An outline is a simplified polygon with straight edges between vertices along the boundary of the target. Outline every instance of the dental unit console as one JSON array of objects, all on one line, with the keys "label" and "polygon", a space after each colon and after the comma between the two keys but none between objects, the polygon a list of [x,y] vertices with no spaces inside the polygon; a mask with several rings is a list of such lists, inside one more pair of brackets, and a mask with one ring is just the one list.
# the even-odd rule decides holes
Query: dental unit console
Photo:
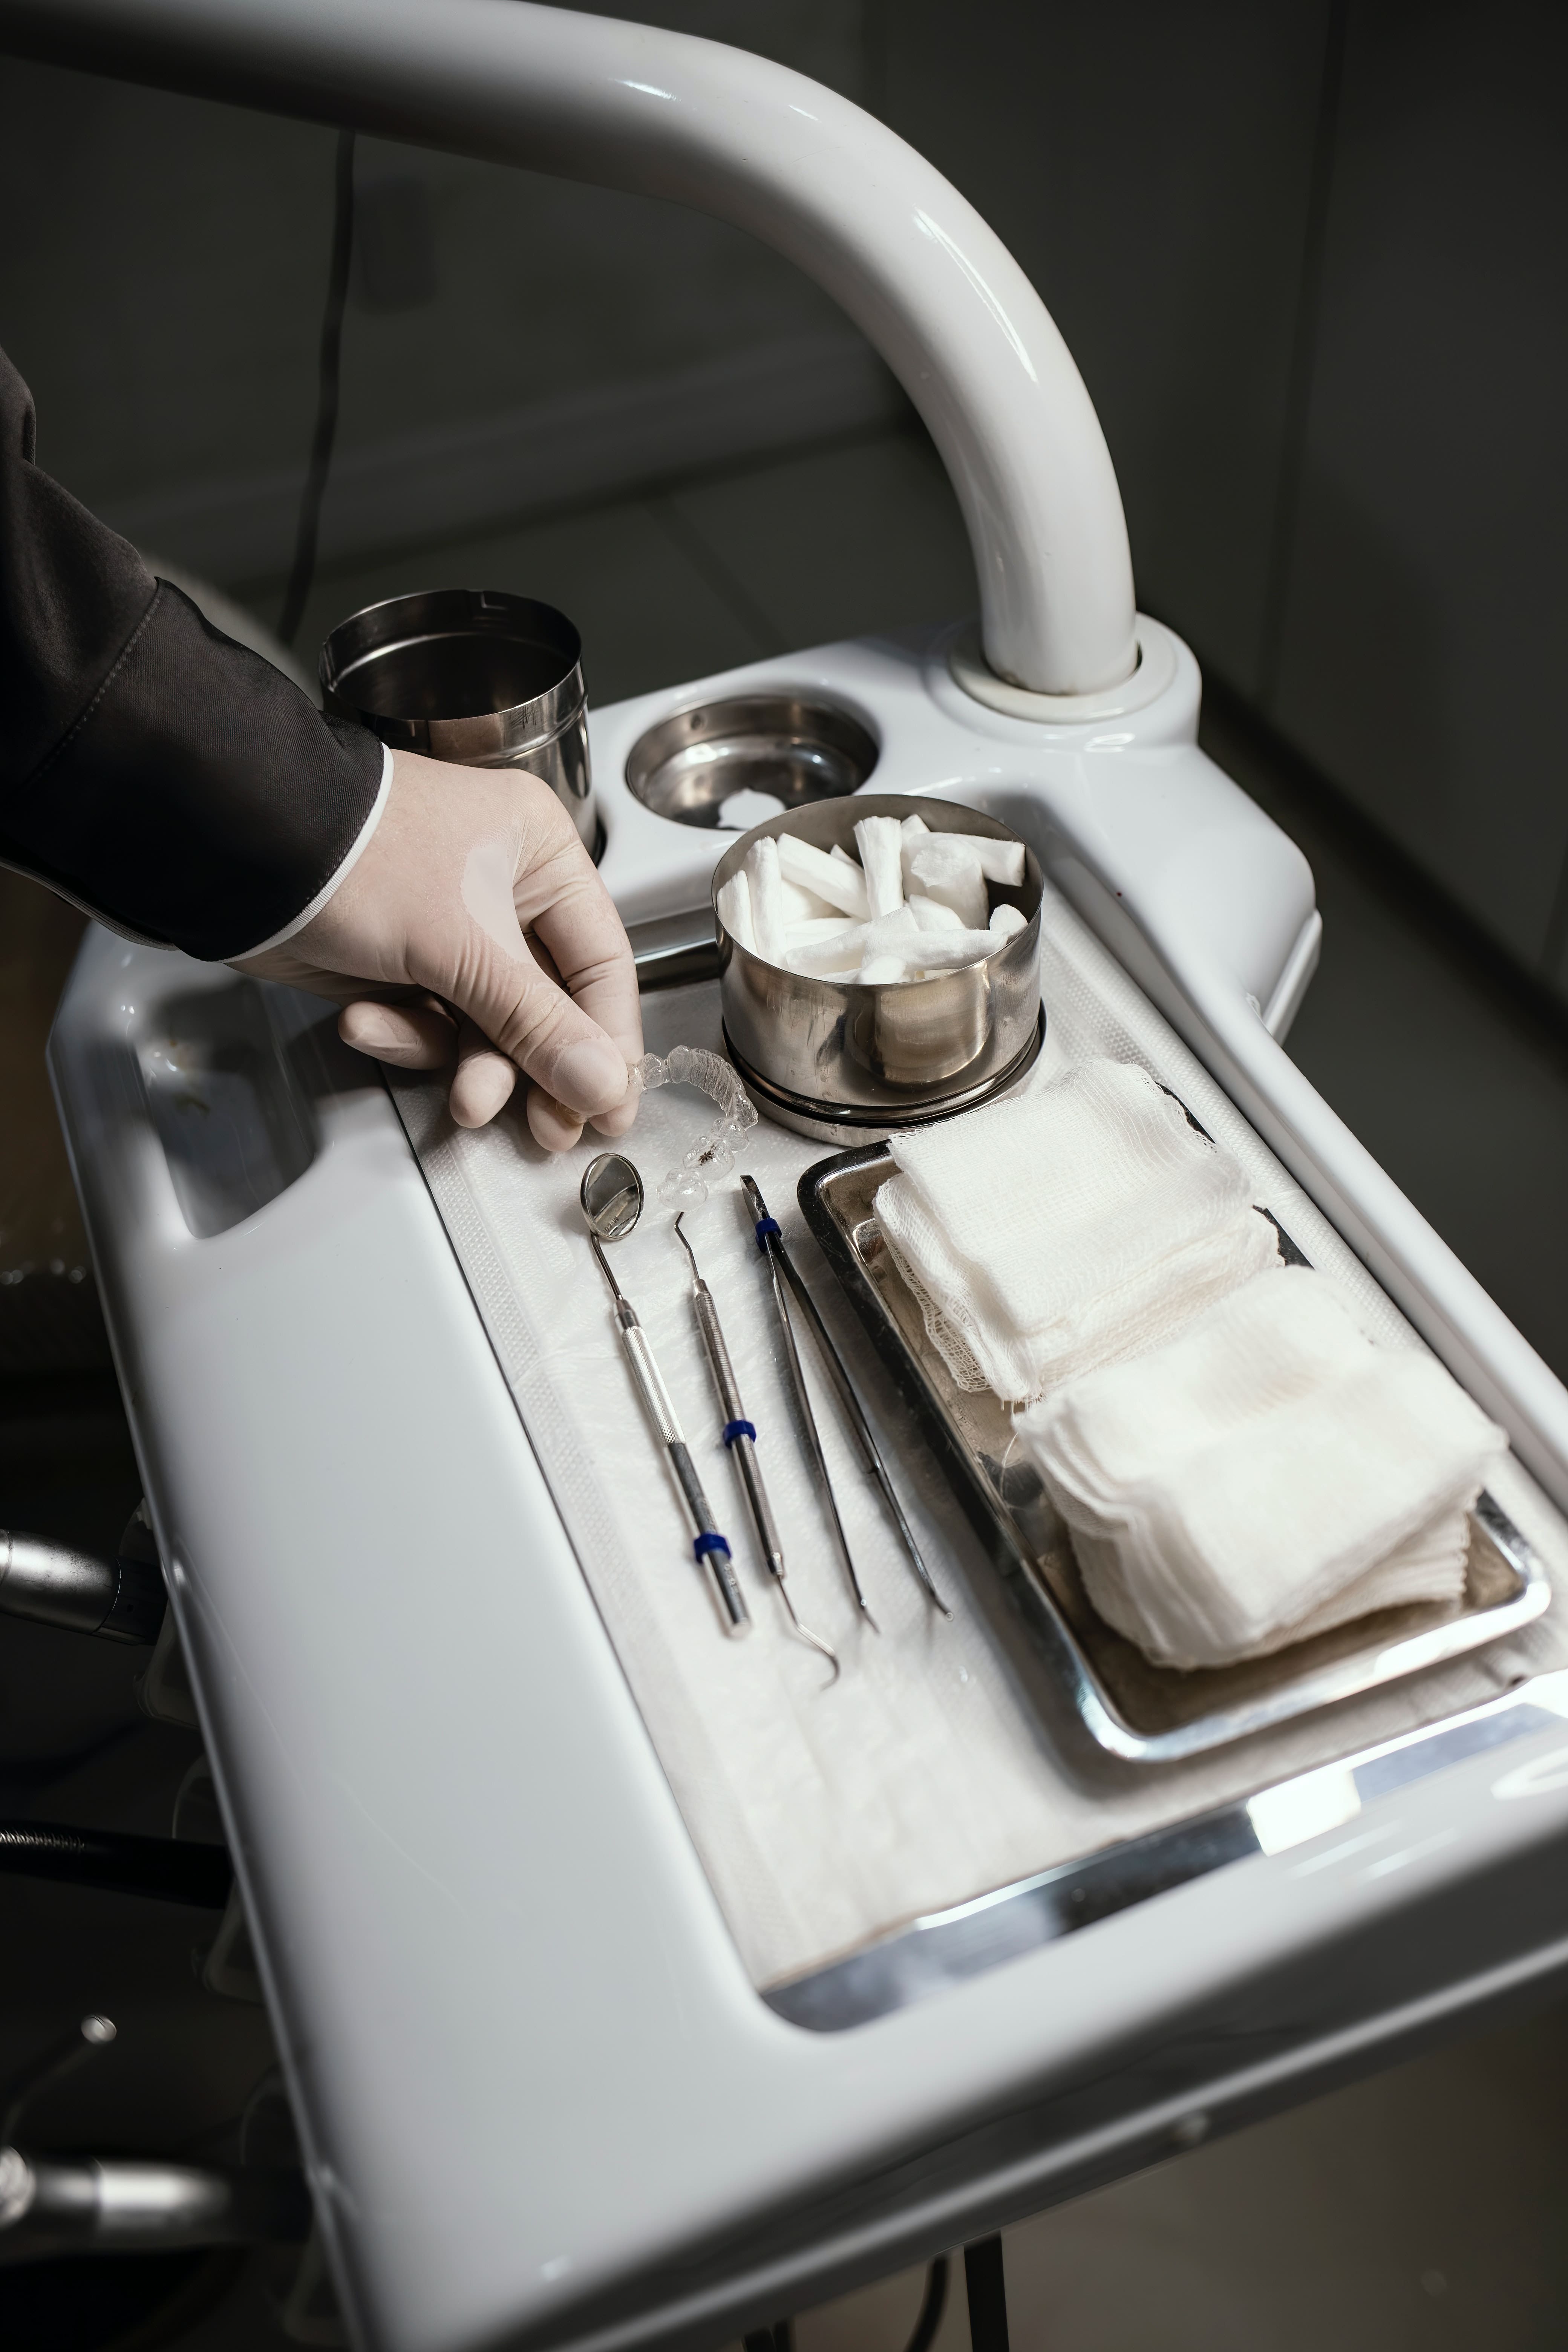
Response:
[{"label": "dental unit console", "polygon": [[[825,1316],[891,1477],[900,1531],[827,1389],[816,1391],[834,1490],[878,1632],[792,1548],[790,1592],[843,1672],[835,1677],[752,1580],[752,1639],[723,1641],[679,1517],[687,1582],[652,1609],[611,1571],[628,1511],[679,1508],[647,1423],[624,1423],[648,1478],[574,1479],[574,1450],[619,1345],[567,1171],[554,1174],[485,1164],[336,1042],[327,1007],[92,929],[60,1009],[50,1059],[153,1522],[339,2294],[356,2341],[397,2352],[485,2346],[708,2347],[1415,2049],[1455,2020],[1560,1985],[1568,1964],[1568,1648],[1552,1607],[1501,1643],[1230,1745],[1223,1765],[1104,1755],[1012,1664],[980,1549],[921,1472],[910,1423],[805,1243],[795,1187],[832,1147],[763,1123],[751,1170]],[[1506,1513],[1552,1584],[1568,1560],[1568,1393],[1287,1056],[1282,1043],[1313,972],[1321,931],[1305,858],[1198,747],[1199,667],[1173,632],[1137,613],[1121,498],[1097,417],[1064,342],[1024,274],[969,205],[896,136],[840,97],[762,59],[682,35],[500,0],[0,0],[0,47],[59,64],[663,197],[715,213],[770,243],[835,296],[906,385],[951,473],[976,557],[979,625],[806,649],[588,713],[604,876],[651,977],[700,982],[647,996],[649,1019],[710,1023],[716,788],[923,797],[972,809],[1028,846],[1047,1019],[1118,1020],[1202,1124],[1268,1171],[1293,1238],[1411,1326],[1511,1443]],[[712,1200],[682,1231],[650,1214],[615,1255],[691,1433],[743,1393],[766,1452],[768,1503],[790,1508],[792,1399],[759,1371],[777,1269]],[[765,1668],[820,1742],[821,1823],[876,1811],[914,1859],[904,1904],[784,1822],[758,1830],[759,1682]],[[968,1867],[943,1799],[1006,1718],[1017,1844]],[[732,1367],[698,1353],[692,1283],[721,1298]],[[704,1474],[739,1554],[751,1520],[722,1452]],[[876,1707],[903,1775],[873,1785],[856,1706]],[[642,1168],[663,1170],[668,1132],[637,1125],[627,1140]],[[535,1331],[551,1282],[587,1319]],[[593,1345],[596,1373],[573,1389],[572,1349]]]}]

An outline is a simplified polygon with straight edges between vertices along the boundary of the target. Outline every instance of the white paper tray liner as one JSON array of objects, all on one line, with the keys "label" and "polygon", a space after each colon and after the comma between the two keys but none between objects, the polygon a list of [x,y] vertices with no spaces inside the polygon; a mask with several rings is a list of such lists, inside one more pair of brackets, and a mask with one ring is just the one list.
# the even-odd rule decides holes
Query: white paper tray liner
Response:
[{"label": "white paper tray liner", "polygon": [[[638,1232],[614,1249],[616,1272],[649,1335],[747,1592],[755,1632],[742,1643],[721,1637],[665,1460],[643,1417],[576,1202],[582,1173],[601,1139],[554,1158],[537,1149],[517,1113],[475,1133],[450,1125],[441,1086],[397,1076],[395,1097],[635,1698],[746,1966],[760,1987],[806,1973],[910,1921],[1494,1697],[1521,1677],[1568,1664],[1560,1603],[1514,1638],[1231,1748],[1173,1766],[1126,1766],[1090,1752],[1064,1703],[1053,1722],[1018,1684],[973,1589],[995,1579],[892,1395],[799,1215],[798,1176],[835,1150],[762,1122],[736,1163],[755,1175],[851,1365],[917,1531],[954,1615],[942,1622],[921,1598],[805,1343],[803,1348],[849,1540],[881,1633],[858,1625],[796,1434],[766,1276],[733,1176],[685,1222],[719,1308],[779,1523],[798,1612],[838,1648],[845,1672],[830,1689],[824,1663],[792,1637],[755,1551],[689,1307],[689,1276],[658,1185],[717,1114],[689,1087],[649,1095],[624,1147],[642,1171],[647,1198]],[[1352,1292],[1373,1329],[1394,1344],[1423,1343],[1180,1039],[1059,896],[1047,887],[1041,980],[1048,1023],[1043,1068],[1100,1054],[1141,1062],[1255,1175],[1258,1197],[1314,1263]],[[721,1046],[718,988],[711,982],[645,999],[648,1047]],[[1568,1526],[1511,1459],[1492,1486],[1559,1584],[1568,1568]]]}]

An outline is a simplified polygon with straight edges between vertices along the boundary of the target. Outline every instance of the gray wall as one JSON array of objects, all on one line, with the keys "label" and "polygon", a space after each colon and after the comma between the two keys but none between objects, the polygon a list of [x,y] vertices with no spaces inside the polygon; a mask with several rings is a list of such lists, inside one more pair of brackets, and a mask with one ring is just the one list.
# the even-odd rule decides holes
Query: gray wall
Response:
[{"label": "gray wall", "polygon": [[1009,239],[1057,314],[1100,409],[1127,502],[1141,598],[1188,635],[1206,664],[1251,700],[1532,974],[1568,994],[1568,765],[1556,717],[1563,665],[1568,410],[1568,13],[1559,5],[1303,0],[989,0],[984,38],[955,48],[939,0],[889,0],[883,86],[887,118],[934,157]]},{"label": "gray wall", "polygon": [[[412,184],[428,225],[429,282],[412,308],[371,307],[362,282],[345,340],[340,451],[324,524],[324,553],[348,557],[612,490],[634,481],[883,421],[902,410],[893,384],[857,332],[806,278],[739,232],[679,208],[380,142],[362,142],[356,168],[363,208],[372,212],[388,179]],[[0,340],[31,382],[40,411],[42,462],[143,544],[234,585],[285,568],[314,408],[317,336],[330,248],[334,137],[328,131],[57,70],[0,60],[0,205],[16,227],[0,266]],[[685,0],[664,18],[697,34],[744,33],[747,44],[858,96],[864,53],[859,11],[841,0]]]},{"label": "gray wall", "polygon": [[[1561,661],[1568,345],[1562,255],[1568,246],[1567,11],[1522,0],[984,0],[961,16],[941,0],[691,0],[628,12],[765,50],[860,99],[933,157],[1013,245],[1061,321],[1100,410],[1126,498],[1141,593],[1530,971],[1568,994],[1568,785],[1552,714]],[[371,144],[360,153],[361,189],[414,180],[428,234],[401,309],[359,307],[347,337],[342,457],[325,520],[328,554],[356,555],[871,425],[900,413],[890,384],[859,340],[796,272],[730,230],[669,207]],[[38,392],[46,462],[142,539],[233,584],[282,570],[313,406],[314,349],[329,233],[330,134],[35,68],[0,66],[0,188],[14,233],[0,274],[0,335]]]},{"label": "gray wall", "polygon": [[1353,7],[1337,122],[1296,519],[1283,585],[1278,668],[1268,686],[1280,725],[1522,962],[1563,985],[1564,854],[1568,847],[1568,761],[1558,719],[1568,622],[1568,14],[1559,5],[1436,6]]}]

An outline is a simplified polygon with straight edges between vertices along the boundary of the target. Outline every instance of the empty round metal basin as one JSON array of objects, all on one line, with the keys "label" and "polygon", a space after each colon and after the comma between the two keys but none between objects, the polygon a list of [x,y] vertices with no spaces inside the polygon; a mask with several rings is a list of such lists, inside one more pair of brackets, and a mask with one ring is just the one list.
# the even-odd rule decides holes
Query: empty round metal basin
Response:
[{"label": "empty round metal basin", "polygon": [[878,746],[867,729],[847,712],[828,703],[788,695],[738,698],[698,707],[663,720],[641,736],[627,760],[626,781],[633,794],[655,814],[687,824],[718,827],[721,804],[732,794],[745,789],[773,794],[786,810],[856,793],[878,762]]},{"label": "empty round metal basin", "polygon": [[321,650],[320,677],[326,708],[358,720],[391,747],[466,765],[523,768],[547,783],[566,807],[584,843],[594,854],[599,829],[593,799],[580,636],[568,617],[548,605],[505,592],[456,589],[413,593],[367,607],[336,626]]}]

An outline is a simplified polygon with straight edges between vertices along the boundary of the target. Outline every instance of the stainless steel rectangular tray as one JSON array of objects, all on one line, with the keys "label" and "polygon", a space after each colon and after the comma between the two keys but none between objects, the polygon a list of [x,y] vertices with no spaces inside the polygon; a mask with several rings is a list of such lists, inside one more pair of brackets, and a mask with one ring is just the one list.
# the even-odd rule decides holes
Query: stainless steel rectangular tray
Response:
[{"label": "stainless steel rectangular tray", "polygon": [[[1084,1593],[1066,1528],[1014,1438],[1008,1410],[995,1396],[961,1391],[926,1333],[921,1309],[901,1277],[873,1213],[875,1191],[897,1171],[885,1144],[836,1156],[806,1171],[797,1188],[802,1211],[994,1563],[1005,1579],[1094,1740],[1119,1757],[1147,1762],[1169,1761],[1215,1748],[1448,1659],[1510,1633],[1542,1613],[1551,1600],[1545,1572],[1523,1537],[1489,1494],[1482,1493],[1472,1517],[1465,1596],[1453,1605],[1422,1604],[1381,1611],[1262,1658],[1225,1668],[1183,1671],[1156,1666],[1096,1614]],[[1279,1226],[1282,1257],[1304,1265],[1304,1255]]]}]

